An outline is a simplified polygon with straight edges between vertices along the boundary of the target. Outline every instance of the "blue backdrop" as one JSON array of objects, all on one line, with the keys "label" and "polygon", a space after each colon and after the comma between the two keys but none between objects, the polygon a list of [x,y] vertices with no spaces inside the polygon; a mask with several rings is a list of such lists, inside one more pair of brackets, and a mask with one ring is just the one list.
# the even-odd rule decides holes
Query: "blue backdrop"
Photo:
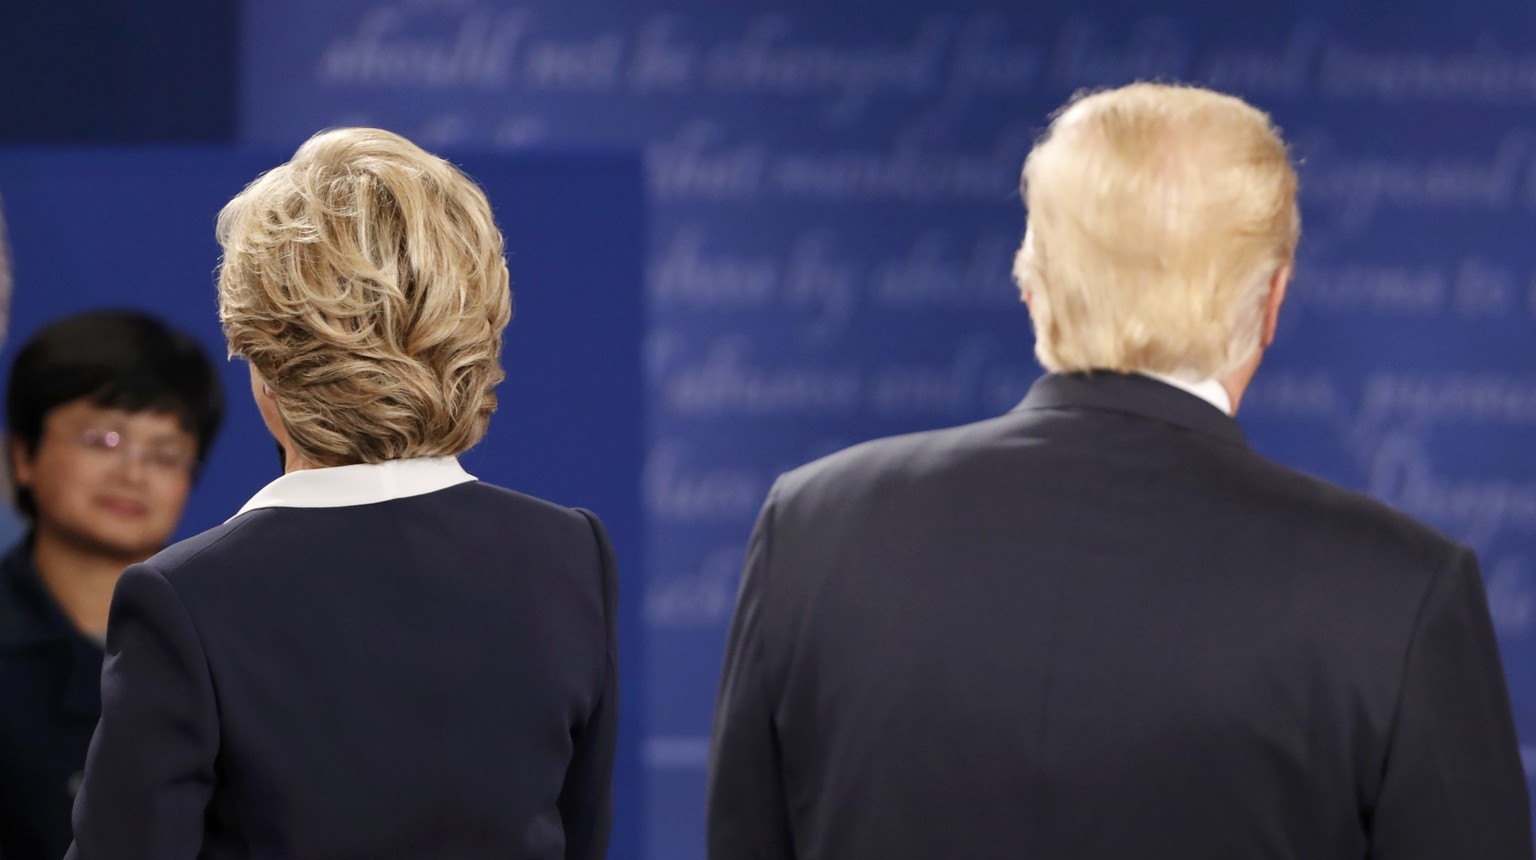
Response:
[{"label": "blue backdrop", "polygon": [[[1382,497],[1473,544],[1482,560],[1529,765],[1536,762],[1536,258],[1536,11],[1522,0],[1219,3],[1172,0],[1153,15],[1129,0],[1010,3],[933,0],[858,5],[834,0],[599,0],[575,5],[536,0],[255,0],[231,23],[224,3],[70,0],[97,10],[72,21],[128,21],[100,52],[96,29],[34,40],[32,3],[0,8],[0,59],[40,82],[0,98],[0,139],[238,139],[288,148],[324,125],[370,123],[397,129],[431,147],[486,151],[627,149],[645,158],[644,306],[632,278],[595,279],[571,314],[612,314],[591,337],[552,344],[573,362],[606,362],[598,373],[528,356],[543,389],[506,402],[586,409],[565,425],[623,450],[600,481],[643,498],[644,555],[625,560],[624,584],[633,602],[626,717],[643,761],[643,788],[621,787],[623,804],[645,803],[644,829],[621,828],[613,856],[689,860],[702,856],[703,768],[715,676],[745,538],[767,486],[778,471],[862,438],[992,416],[1012,406],[1036,374],[1027,319],[1006,274],[1024,220],[1015,189],[1019,164],[1050,112],[1077,90],[1152,78],[1198,81],[1243,95],[1275,114],[1301,162],[1304,227],[1301,257],[1277,344],[1243,406],[1241,421],[1261,452]],[[595,180],[575,203],[595,221],[542,222],[553,202],[500,202],[514,247],[566,256],[550,275],[630,253],[632,187]],[[12,174],[0,175],[18,254],[17,321],[54,290],[112,289],[124,276],[121,254],[92,245],[90,213],[58,217],[66,239],[28,251]],[[135,302],[211,313],[211,244],[180,281],[136,285]],[[199,230],[233,188],[178,187],[155,218],[178,219],[197,200]],[[556,499],[600,471],[560,458],[548,485]],[[99,252],[107,260],[63,282],[50,269]],[[643,380],[645,438],[608,411],[639,407]],[[512,331],[536,328],[530,303]],[[82,62],[40,76],[64,54]],[[152,76],[122,72],[136,55]],[[549,452],[587,453],[588,439]]]}]

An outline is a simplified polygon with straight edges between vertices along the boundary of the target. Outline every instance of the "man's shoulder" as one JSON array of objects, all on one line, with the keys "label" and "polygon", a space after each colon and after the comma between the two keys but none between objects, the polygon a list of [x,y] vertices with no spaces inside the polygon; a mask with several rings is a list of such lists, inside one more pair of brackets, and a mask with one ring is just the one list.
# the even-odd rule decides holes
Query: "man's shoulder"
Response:
[{"label": "man's shoulder", "polygon": [[918,481],[945,473],[960,462],[987,455],[1021,418],[1015,412],[1002,416],[962,425],[880,438],[851,446],[786,472],[776,483],[775,497],[785,499],[837,489],[848,491],[867,490],[876,486]]},{"label": "man's shoulder", "polygon": [[[1024,481],[1040,473],[1014,469],[1020,463],[1061,474],[1061,453],[1071,448],[1072,461],[1088,471],[1073,475],[1073,482],[1122,481],[1110,459],[1084,462],[1084,446],[1054,430],[1042,433],[1031,415],[1015,412],[980,422],[874,440],[834,453],[784,474],[776,484],[772,498],[782,508],[828,513],[901,497],[917,503],[937,487],[959,492],[988,475],[1003,463],[1002,452],[1030,448],[1028,457],[1008,460],[1009,470]],[[1460,545],[1431,526],[1368,495],[1275,462],[1241,445],[1195,443],[1192,434],[1179,434],[1177,465],[1183,490],[1206,498],[1230,522],[1264,523],[1260,532],[1272,541],[1284,541],[1287,534],[1306,535],[1312,545],[1329,544],[1344,552],[1377,559],[1389,556],[1417,566],[1436,565],[1459,550]]]},{"label": "man's shoulder", "polygon": [[1352,547],[1361,553],[1376,556],[1387,554],[1399,555],[1404,566],[1435,567],[1463,549],[1460,543],[1434,527],[1367,494],[1278,463],[1250,452],[1241,479],[1247,505],[1254,511],[1268,511],[1278,521],[1296,531],[1310,533],[1341,548]]}]

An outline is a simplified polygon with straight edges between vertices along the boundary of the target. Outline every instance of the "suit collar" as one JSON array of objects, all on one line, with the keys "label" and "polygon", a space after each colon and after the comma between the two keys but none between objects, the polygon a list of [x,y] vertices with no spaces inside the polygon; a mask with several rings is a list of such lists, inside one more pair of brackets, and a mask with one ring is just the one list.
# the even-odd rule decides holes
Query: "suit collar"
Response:
[{"label": "suit collar", "polygon": [[1247,447],[1246,438],[1235,420],[1201,398],[1175,387],[1145,376],[1096,371],[1087,373],[1048,374],[1038,379],[1017,409],[1023,410],[1070,409],[1093,409],[1122,412],[1164,422],[1232,444]]},{"label": "suit collar", "polygon": [[1234,411],[1229,394],[1220,381],[1213,379],[1191,382],[1171,376],[1145,371],[1141,371],[1140,375],[1146,376],[1194,395],[1211,404],[1224,414],[1230,416]]},{"label": "suit collar", "polygon": [[324,508],[374,504],[434,492],[477,479],[462,468],[454,456],[394,460],[373,464],[361,464],[301,470],[286,474],[269,483],[241,508],[236,517],[255,509],[271,507],[300,508]]}]

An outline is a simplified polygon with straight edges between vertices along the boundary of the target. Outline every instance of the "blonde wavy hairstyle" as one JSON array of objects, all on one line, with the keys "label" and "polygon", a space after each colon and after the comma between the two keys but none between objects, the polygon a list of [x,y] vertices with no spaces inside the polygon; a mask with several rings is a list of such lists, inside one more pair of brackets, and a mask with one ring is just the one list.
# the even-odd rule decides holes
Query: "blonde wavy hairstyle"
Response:
[{"label": "blonde wavy hairstyle", "polygon": [[1194,381],[1221,377],[1251,357],[1260,346],[1269,284],[1278,269],[1291,267],[1299,237],[1297,178],[1279,134],[1267,115],[1234,97],[1191,86],[1139,83],[1079,97],[1062,110],[1024,163],[1022,186],[1029,216],[1026,237],[1015,259],[1014,276],[1031,304],[1038,360],[1050,371],[1151,371]]},{"label": "blonde wavy hairstyle", "polygon": [[504,377],[500,357],[503,331],[513,313],[503,241],[484,193],[455,167],[392,132],[364,127],[322,131],[303,144],[289,162],[258,177],[220,211],[216,232],[223,251],[218,284],[220,317],[231,355],[247,359],[271,391],[296,453],[317,467],[461,453],[480,441],[497,404],[494,388]]}]

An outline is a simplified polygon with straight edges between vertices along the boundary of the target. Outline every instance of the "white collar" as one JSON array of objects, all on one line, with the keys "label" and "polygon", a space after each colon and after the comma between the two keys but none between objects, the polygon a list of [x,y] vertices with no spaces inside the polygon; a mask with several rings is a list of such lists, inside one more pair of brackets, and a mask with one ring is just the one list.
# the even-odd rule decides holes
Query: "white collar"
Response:
[{"label": "white collar", "polygon": [[241,508],[236,517],[255,509],[273,507],[306,508],[339,507],[371,504],[433,492],[477,479],[463,470],[455,457],[444,456],[394,460],[376,464],[361,464],[300,470],[283,475],[265,486]]},{"label": "white collar", "polygon": [[1223,385],[1218,381],[1213,379],[1191,382],[1164,374],[1142,370],[1139,374],[1170,385],[1202,399],[1229,416],[1234,415],[1230,396]]}]

